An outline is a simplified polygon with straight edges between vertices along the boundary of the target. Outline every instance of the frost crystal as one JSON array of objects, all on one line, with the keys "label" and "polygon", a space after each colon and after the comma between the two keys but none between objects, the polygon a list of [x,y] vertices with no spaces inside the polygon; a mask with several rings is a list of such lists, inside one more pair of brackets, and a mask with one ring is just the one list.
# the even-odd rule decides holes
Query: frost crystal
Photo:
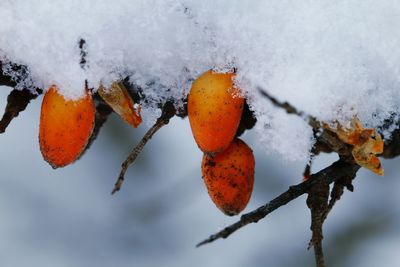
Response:
[{"label": "frost crystal", "polygon": [[[3,71],[13,74],[19,83],[18,88],[35,86],[45,88],[56,83],[66,96],[73,98],[80,95],[86,79],[90,87],[98,88],[100,83],[108,85],[122,77],[129,77],[131,81],[143,88],[149,101],[144,108],[149,118],[155,118],[155,103],[173,99],[178,106],[188,91],[192,80],[208,69],[237,69],[237,82],[248,97],[252,108],[258,116],[259,124],[257,128],[265,145],[279,151],[289,159],[303,159],[311,144],[311,131],[304,121],[281,115],[275,108],[265,108],[268,104],[257,94],[257,87],[262,87],[272,95],[323,121],[338,120],[347,120],[356,114],[364,124],[370,127],[376,127],[399,110],[400,90],[400,3],[394,0],[366,1],[346,0],[330,1],[326,0],[238,1],[153,0],[77,1],[46,0],[38,1],[14,0],[1,0],[0,5],[0,58],[5,63],[10,62],[27,66],[29,77],[21,77],[21,73],[14,73],[8,64],[3,64]],[[82,50],[79,44],[81,39],[85,40],[84,50],[86,63],[82,67]]]}]

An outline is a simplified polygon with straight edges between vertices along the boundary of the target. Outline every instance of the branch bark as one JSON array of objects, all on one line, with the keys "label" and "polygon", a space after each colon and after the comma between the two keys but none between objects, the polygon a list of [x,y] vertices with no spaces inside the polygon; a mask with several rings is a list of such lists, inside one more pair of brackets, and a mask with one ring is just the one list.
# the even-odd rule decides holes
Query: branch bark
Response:
[{"label": "branch bark", "polygon": [[323,233],[323,225],[325,217],[326,212],[328,207],[329,189],[329,185],[324,180],[320,180],[309,190],[307,201],[307,205],[311,212],[311,225],[312,237],[309,243],[308,249],[312,247],[314,248],[315,259],[317,267],[325,267],[325,263],[323,251],[322,247]]},{"label": "branch bark", "polygon": [[2,70],[3,63],[0,60],[0,85],[11,87],[15,87],[16,85],[17,84],[13,81],[12,80],[10,76],[4,74]]},{"label": "branch bark", "polygon": [[7,127],[8,127],[12,120],[18,116],[20,112],[24,111],[31,100],[36,99],[39,94],[32,93],[31,91],[26,89],[21,90],[17,90],[13,89],[10,93],[7,98],[7,104],[2,118],[0,122],[0,133],[4,133]]},{"label": "branch bark", "polygon": [[[10,93],[7,98],[7,104],[4,113],[0,122],[0,133],[4,133],[6,129],[14,118],[18,116],[20,112],[24,111],[29,103],[42,93],[42,89],[38,88],[34,88],[35,92],[27,88],[21,90],[13,89]],[[0,85],[14,88],[16,86],[16,82],[9,76],[3,73],[2,68],[3,64],[0,60]],[[22,70],[22,73],[27,77],[27,67],[13,64],[13,69],[18,70]]]},{"label": "branch bark", "polygon": [[269,202],[253,211],[241,216],[240,220],[235,223],[212,235],[198,244],[197,247],[210,243],[218,239],[222,238],[224,239],[228,237],[233,233],[245,226],[251,223],[256,223],[275,210],[306,193],[316,184],[321,181],[323,181],[328,184],[338,180],[346,176],[353,176],[359,169],[361,167],[353,162],[347,162],[341,159],[340,159],[328,167],[311,176],[308,180],[299,184],[292,186],[286,191]]},{"label": "branch bark", "polygon": [[107,104],[96,94],[94,96],[95,102],[97,102],[95,107],[96,109],[94,128],[92,133],[86,146],[84,150],[79,157],[79,159],[84,155],[87,150],[91,147],[93,143],[97,138],[102,127],[106,122],[107,121],[109,116],[113,111],[111,107]]}]

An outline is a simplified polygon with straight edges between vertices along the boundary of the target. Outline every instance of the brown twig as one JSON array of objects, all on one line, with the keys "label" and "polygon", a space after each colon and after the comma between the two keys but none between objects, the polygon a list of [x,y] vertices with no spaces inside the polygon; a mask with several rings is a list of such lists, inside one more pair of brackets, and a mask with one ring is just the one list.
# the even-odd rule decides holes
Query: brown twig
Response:
[{"label": "brown twig", "polygon": [[38,93],[32,93],[30,90],[26,89],[21,90],[17,90],[13,89],[10,93],[7,98],[7,104],[2,118],[0,122],[0,133],[4,133],[6,129],[12,120],[18,116],[21,111],[25,110],[30,101],[34,99],[38,96],[41,91],[38,91]]},{"label": "brown twig", "polygon": [[394,158],[400,155],[400,126],[398,126],[399,128],[393,131],[390,140],[386,140],[385,143],[385,147],[382,157],[388,159]]},{"label": "brown twig", "polygon": [[305,112],[299,111],[293,106],[290,103],[286,102],[281,102],[276,98],[271,95],[266,91],[261,88],[258,88],[259,93],[263,96],[270,100],[274,105],[283,109],[289,114],[294,114],[299,116],[302,117],[306,114],[303,113]]},{"label": "brown twig", "polygon": [[325,267],[325,263],[322,243],[323,237],[323,233],[322,228],[325,221],[328,215],[334,206],[336,202],[340,199],[344,192],[344,187],[346,187],[349,191],[353,191],[352,181],[356,177],[356,173],[349,173],[349,175],[341,178],[334,182],[333,188],[330,193],[330,199],[328,203],[329,191],[329,185],[322,181],[318,183],[310,189],[309,196],[307,199],[307,204],[311,211],[312,224],[311,222],[312,237],[309,244],[309,248],[313,245],[316,264],[317,267]]},{"label": "brown twig", "polygon": [[86,58],[88,54],[87,49],[86,39],[80,38],[78,42],[78,46],[80,51],[80,57],[81,55],[80,61],[79,63],[82,69],[86,69],[88,66],[87,67],[87,62]]},{"label": "brown twig", "polygon": [[[316,266],[319,267],[325,267],[325,263],[323,250],[322,243],[322,238],[315,242],[313,246],[314,248],[314,253],[316,262]],[[321,226],[321,234],[322,232],[322,224]]]},{"label": "brown twig", "polygon": [[313,128],[314,134],[316,137],[316,142],[313,148],[312,153],[317,156],[321,152],[337,152],[340,156],[345,157],[351,159],[351,148],[345,144],[338,138],[336,134],[322,127],[322,123],[312,116],[306,114],[302,111],[300,111],[293,106],[287,102],[282,102],[277,99],[264,90],[260,88],[259,89],[260,94],[270,100],[276,107],[284,109],[288,114],[293,114],[301,117],[307,120],[309,125]]},{"label": "brown twig", "polygon": [[312,165],[314,159],[314,155],[310,155],[309,160],[306,165],[303,172],[303,181],[305,181],[309,179],[311,175],[311,171]]},{"label": "brown twig", "polygon": [[275,210],[306,193],[317,183],[322,180],[329,184],[345,176],[353,175],[359,170],[360,166],[352,162],[346,162],[340,159],[328,167],[311,176],[308,180],[299,184],[292,186],[286,191],[264,205],[255,210],[241,216],[240,220],[206,239],[198,244],[197,247],[210,243],[221,238],[227,238],[233,233],[245,226],[251,223],[256,223]]},{"label": "brown twig", "polygon": [[119,191],[124,181],[124,177],[126,172],[128,168],[136,159],[144,147],[145,145],[162,126],[166,125],[166,124],[165,120],[157,120],[155,124],[149,129],[138,144],[132,151],[127,158],[122,164],[120,173],[113,190],[111,194],[115,194],[118,190]]},{"label": "brown twig", "polygon": [[79,159],[83,156],[86,151],[90,148],[93,143],[97,138],[102,127],[108,119],[109,115],[114,111],[96,94],[95,93],[94,98],[97,103],[95,109],[96,107],[95,121],[93,131],[86,146],[84,150],[79,157]]},{"label": "brown twig", "polygon": [[[335,181],[331,194],[331,198],[328,203],[329,193],[329,184],[324,181],[320,181],[310,189],[307,203],[311,211],[311,223],[312,237],[308,247],[313,246],[317,267],[324,267],[325,263],[322,246],[323,234],[322,228],[325,220],[335,204],[340,198],[343,193],[343,189],[345,185],[352,192],[352,188],[351,182],[355,177],[356,171],[348,176],[343,177]],[[283,109],[289,114],[294,114],[308,120],[309,125],[313,128],[314,136],[316,141],[312,149],[312,155],[317,155],[323,152],[329,153],[335,151],[344,162],[355,162],[351,153],[351,147],[340,140],[335,133],[324,127],[322,123],[318,121],[314,116],[307,115],[303,112],[298,110],[288,102],[281,102],[266,92],[265,90],[259,89],[260,94],[268,99],[276,106]],[[309,176],[311,167],[309,163],[304,170],[304,178],[306,181]]]},{"label": "brown twig", "polygon": [[[12,120],[18,116],[21,111],[25,110],[30,101],[36,98],[40,94],[42,93],[42,89],[38,88],[26,88],[22,89],[15,89],[11,91],[7,98],[7,104],[2,118],[0,122],[0,133],[4,133],[6,129]],[[0,60],[0,85],[14,88],[18,84],[12,77],[8,75],[3,73],[3,64]],[[16,71],[21,72],[20,77],[18,77],[17,81],[25,79],[28,77],[28,71],[26,66],[19,65],[15,64],[11,64],[12,68]]]},{"label": "brown twig", "polygon": [[245,101],[244,106],[240,122],[236,133],[235,136],[238,137],[243,134],[246,130],[252,129],[255,125],[257,121],[256,117],[255,117],[254,113],[250,108],[246,100]]},{"label": "brown twig", "polygon": [[2,66],[3,68],[3,64],[0,60],[0,85],[11,87],[15,87],[16,85],[16,84],[11,78],[11,77],[3,73]]},{"label": "brown twig", "polygon": [[157,120],[153,126],[148,130],[141,140],[137,145],[131,152],[124,162],[123,162],[121,166],[121,170],[118,178],[111,193],[114,194],[120,190],[125,179],[125,174],[130,165],[135,161],[137,157],[143,149],[146,144],[160,128],[169,123],[169,121],[175,114],[175,109],[171,102],[167,102],[163,107],[161,116]]},{"label": "brown twig", "polygon": [[[326,152],[328,153],[333,151],[338,153],[340,156],[346,155],[351,158],[351,152],[349,155],[349,146],[340,141],[334,133],[326,129],[322,129],[322,123],[318,121],[315,117],[305,114],[304,112],[297,109],[288,102],[282,102],[268,93],[268,92],[261,88],[258,88],[259,93],[263,96],[270,100],[275,106],[283,109],[289,114],[294,114],[307,119],[309,124],[315,131],[319,131],[319,134],[315,141],[317,141],[312,152],[317,155],[320,152]],[[396,126],[396,129],[392,133],[390,139],[385,141],[385,146],[384,151],[381,156],[384,158],[389,159],[397,157],[400,153],[400,122],[397,116],[393,116],[389,119],[388,119],[380,129],[381,131],[386,129],[386,130],[392,126]]]},{"label": "brown twig", "polygon": [[311,212],[311,225],[312,237],[309,243],[308,249],[314,246],[314,251],[316,263],[317,267],[324,267],[325,265],[324,257],[322,248],[323,232],[322,227],[323,229],[324,217],[328,206],[329,190],[329,185],[324,180],[320,180],[309,190],[307,201],[307,205]]},{"label": "brown twig", "polygon": [[356,173],[346,176],[336,181],[335,182],[331,191],[330,195],[330,199],[327,208],[323,217],[324,222],[325,221],[330,212],[333,208],[337,201],[339,201],[344,192],[344,188],[346,187],[350,192],[353,192],[354,188],[352,184],[352,182],[355,178],[356,177]]},{"label": "brown twig", "polygon": [[97,137],[102,127],[107,120],[109,116],[113,111],[111,107],[108,106],[105,102],[101,101],[99,101],[96,106],[95,126],[94,127],[93,132],[89,140],[87,148],[91,147],[90,146],[94,141]]}]

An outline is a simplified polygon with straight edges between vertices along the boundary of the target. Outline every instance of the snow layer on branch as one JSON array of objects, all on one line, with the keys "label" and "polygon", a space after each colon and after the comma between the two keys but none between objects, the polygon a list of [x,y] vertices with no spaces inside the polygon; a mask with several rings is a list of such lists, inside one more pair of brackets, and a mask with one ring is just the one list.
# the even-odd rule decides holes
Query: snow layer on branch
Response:
[{"label": "snow layer on branch", "polygon": [[[366,126],[376,127],[392,114],[398,112],[400,93],[400,3],[396,0],[366,1],[352,0],[309,0],[301,1],[289,0],[273,1],[205,0],[201,1],[189,0],[176,1],[168,0],[118,0],[112,1],[98,0],[77,1],[45,0],[37,1],[15,0],[1,0],[0,5],[0,58],[4,61],[27,65],[34,85],[45,88],[53,84],[58,85],[64,94],[72,98],[81,95],[85,79],[91,87],[97,88],[100,82],[106,85],[119,78],[129,76],[131,81],[142,87],[150,101],[144,108],[149,118],[156,116],[155,103],[173,98],[177,104],[188,91],[191,81],[209,68],[226,69],[237,67],[237,82],[249,98],[252,109],[257,113],[259,124],[258,129],[265,145],[279,151],[289,159],[304,159],[311,143],[311,131],[304,121],[287,118],[268,106],[256,91],[259,86],[282,101],[287,101],[299,109],[324,121],[347,120],[356,114]],[[84,49],[87,53],[85,67],[81,67],[80,39],[85,39]],[[20,87],[31,84],[29,79],[21,82]]]}]

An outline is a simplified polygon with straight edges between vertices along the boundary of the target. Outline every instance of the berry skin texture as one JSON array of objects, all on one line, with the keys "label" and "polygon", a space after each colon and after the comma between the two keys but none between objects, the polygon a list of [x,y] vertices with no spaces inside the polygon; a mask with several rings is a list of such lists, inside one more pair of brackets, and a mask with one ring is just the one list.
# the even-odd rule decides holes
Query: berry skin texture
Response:
[{"label": "berry skin texture", "polygon": [[217,207],[225,214],[231,216],[239,214],[246,206],[250,199],[253,190],[255,161],[252,150],[241,139],[235,139],[226,150],[213,156],[204,154],[202,162],[202,175],[210,197]]},{"label": "berry skin texture", "polygon": [[199,148],[204,152],[211,154],[223,151],[227,148],[232,141],[235,135],[240,122],[244,104],[244,98],[239,95],[239,90],[235,88],[233,79],[235,75],[234,73],[218,73],[211,70],[206,72],[193,82],[188,98],[188,115],[193,135]]},{"label": "berry skin texture", "polygon": [[39,137],[40,149],[44,159],[54,168],[63,167],[75,161],[80,155],[86,146],[93,130],[95,118],[95,109],[93,100],[90,92],[86,91],[84,96],[76,100],[66,100],[58,91],[57,87],[53,86],[48,89],[44,97],[41,108],[39,132]]}]

